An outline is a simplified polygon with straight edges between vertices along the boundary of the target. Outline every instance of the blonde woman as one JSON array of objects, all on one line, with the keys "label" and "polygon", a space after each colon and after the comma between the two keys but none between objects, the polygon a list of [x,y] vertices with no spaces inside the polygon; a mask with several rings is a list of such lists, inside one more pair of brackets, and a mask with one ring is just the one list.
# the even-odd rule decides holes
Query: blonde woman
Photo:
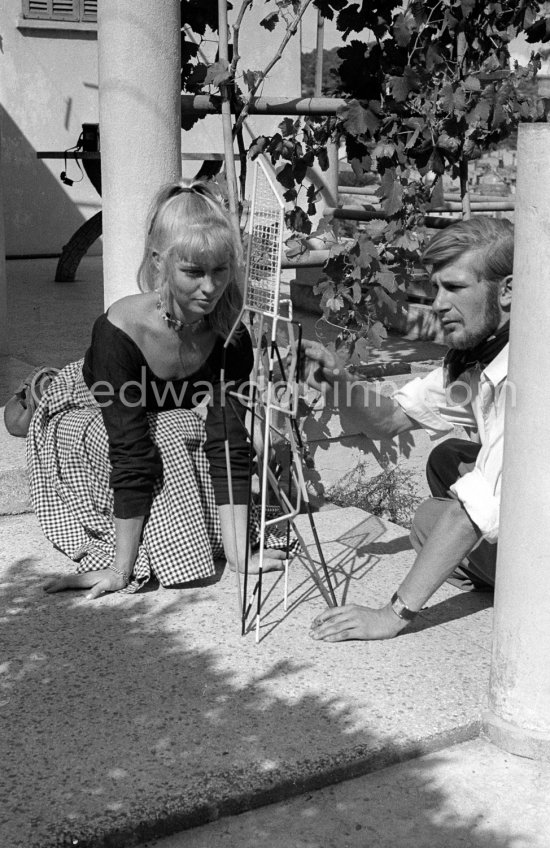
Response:
[{"label": "blonde woman", "polygon": [[[77,574],[52,579],[45,588],[49,593],[72,588],[86,588],[90,599],[129,586],[134,591],[154,575],[164,587],[214,576],[214,559],[225,556],[231,568],[243,568],[245,554],[249,467],[249,443],[242,406],[221,391],[220,380],[224,343],[238,315],[240,301],[239,276],[242,252],[224,207],[203,183],[169,185],[158,192],[149,215],[143,260],[138,275],[141,292],[118,300],[94,324],[91,344],[84,358],[62,370],[42,400],[30,425],[27,448],[33,506],[48,539],[77,563]],[[226,351],[225,378],[238,386],[248,380],[252,364],[252,343],[242,325]],[[269,537],[266,568],[282,568],[283,543],[276,537]],[[224,443],[226,428],[231,448],[234,512],[230,507]],[[252,545],[258,539],[257,527],[251,527]]]}]

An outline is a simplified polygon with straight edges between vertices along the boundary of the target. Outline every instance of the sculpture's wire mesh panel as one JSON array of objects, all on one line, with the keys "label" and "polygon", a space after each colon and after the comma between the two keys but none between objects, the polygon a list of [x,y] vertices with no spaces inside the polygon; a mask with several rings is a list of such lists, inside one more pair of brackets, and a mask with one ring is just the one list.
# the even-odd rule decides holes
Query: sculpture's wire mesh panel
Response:
[{"label": "sculpture's wire mesh panel", "polygon": [[284,220],[284,206],[262,163],[258,158],[255,169],[254,188],[251,208],[250,229],[247,262],[247,283],[245,299],[245,306],[273,316],[278,315],[281,261]]}]

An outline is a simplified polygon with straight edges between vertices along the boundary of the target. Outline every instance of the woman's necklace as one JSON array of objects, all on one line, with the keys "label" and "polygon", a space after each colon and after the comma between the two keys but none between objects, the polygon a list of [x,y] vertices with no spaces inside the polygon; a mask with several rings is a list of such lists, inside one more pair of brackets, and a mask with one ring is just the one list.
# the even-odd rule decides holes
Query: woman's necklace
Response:
[{"label": "woman's necklace", "polygon": [[178,319],[171,315],[166,309],[159,296],[156,307],[162,318],[167,324],[172,329],[176,332],[180,332],[184,329],[191,330],[191,332],[195,332],[204,321],[204,317],[201,317],[194,321],[190,322],[185,322]]}]

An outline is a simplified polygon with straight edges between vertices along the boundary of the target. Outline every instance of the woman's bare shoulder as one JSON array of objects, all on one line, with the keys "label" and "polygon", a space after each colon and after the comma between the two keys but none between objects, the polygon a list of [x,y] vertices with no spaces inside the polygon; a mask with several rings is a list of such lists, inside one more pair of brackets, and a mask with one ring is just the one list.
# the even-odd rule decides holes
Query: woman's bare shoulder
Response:
[{"label": "woman's bare shoulder", "polygon": [[148,322],[152,313],[156,306],[157,295],[152,292],[148,293],[139,293],[126,296],[111,304],[107,311],[107,316],[110,322],[131,335],[133,335],[132,331],[139,332]]}]

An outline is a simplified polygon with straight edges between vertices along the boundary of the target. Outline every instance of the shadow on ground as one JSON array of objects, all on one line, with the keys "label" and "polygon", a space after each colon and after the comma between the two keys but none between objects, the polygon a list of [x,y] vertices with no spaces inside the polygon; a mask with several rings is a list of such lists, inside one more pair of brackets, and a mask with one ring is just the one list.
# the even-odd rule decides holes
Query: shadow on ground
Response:
[{"label": "shadow on ground", "polygon": [[[125,846],[273,802],[432,750],[443,744],[435,736],[419,746],[378,738],[376,717],[370,722],[360,721],[346,692],[338,693],[338,656],[323,664],[336,647],[310,643],[303,628],[301,643],[284,641],[284,631],[257,647],[251,638],[243,639],[226,623],[234,620],[234,611],[215,616],[212,598],[220,585],[131,596],[112,596],[91,604],[74,592],[50,597],[41,591],[44,572],[38,559],[23,558],[6,568],[1,587],[0,617],[9,659],[1,666],[0,705],[8,730],[3,736],[4,845],[16,848]],[[411,791],[428,810],[437,805],[437,796],[427,791],[429,781],[415,777],[411,766]],[[312,692],[307,680],[312,668],[327,684]],[[365,647],[355,642],[358,671]],[[235,663],[223,662],[229,645]],[[402,639],[389,649],[406,649]],[[470,843],[491,848],[496,842]]]},{"label": "shadow on ground", "polygon": [[[495,801],[495,788],[483,788],[481,774],[489,778],[492,756],[484,757],[483,742],[478,751],[469,744],[411,761],[289,801],[169,837],[144,843],[142,848],[226,848],[237,845],[241,848],[407,848],[545,848],[544,831],[537,829],[537,817],[528,798],[518,798],[511,780],[496,789],[501,798]],[[508,776],[519,778],[522,783],[520,794],[527,788],[532,789],[531,802],[538,794],[535,786],[529,787],[530,780],[522,781],[521,765]],[[508,826],[513,818],[502,808],[507,802],[520,813],[514,826]],[[502,760],[496,755],[497,779],[502,778]],[[544,797],[539,797],[539,810],[544,811]],[[481,753],[481,764],[474,758]]]}]

